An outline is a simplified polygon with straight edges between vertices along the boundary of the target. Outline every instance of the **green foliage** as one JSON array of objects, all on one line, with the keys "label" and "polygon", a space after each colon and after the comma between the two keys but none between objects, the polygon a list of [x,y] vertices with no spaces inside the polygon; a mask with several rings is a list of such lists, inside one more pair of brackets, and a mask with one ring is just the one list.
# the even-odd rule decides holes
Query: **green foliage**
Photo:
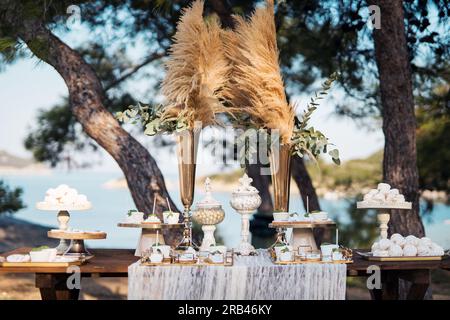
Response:
[{"label": "green foliage", "polygon": [[41,250],[49,249],[49,247],[45,245],[37,247],[31,249],[31,251],[36,252],[43,251]]},{"label": "green foliage", "polygon": [[159,133],[167,133],[180,132],[189,128],[190,112],[185,109],[180,111],[177,116],[170,116],[164,112],[164,107],[161,105],[151,106],[138,103],[137,105],[131,105],[124,111],[117,112],[115,116],[117,120],[123,123],[130,123],[135,124],[139,123],[144,129],[144,135],[153,136]]},{"label": "green foliage", "polygon": [[336,217],[336,222],[339,227],[339,242],[350,248],[370,248],[371,244],[375,241],[379,234],[377,218],[375,210],[361,210],[356,208],[357,199],[361,199],[363,195],[359,194],[354,199],[347,200],[349,209],[347,210],[349,217],[349,223],[343,221],[341,217]]},{"label": "green foliage", "polygon": [[356,159],[343,162],[339,167],[320,161],[320,172],[312,165],[308,163],[307,167],[312,179],[315,183],[316,187],[325,188],[328,190],[336,190],[347,191],[353,194],[355,194],[363,188],[371,188],[382,180],[382,166],[383,152],[379,151],[365,159]]},{"label": "green foliage", "polygon": [[[322,85],[322,90],[318,92],[315,92],[314,97],[311,97],[310,101],[300,120],[296,116],[294,131],[292,139],[293,149],[294,147],[293,153],[302,158],[306,153],[314,160],[322,153],[326,153],[330,144],[327,137],[321,132],[314,129],[314,127],[308,127],[309,121],[312,115],[319,105],[320,100],[325,98],[332,86],[333,82],[338,79],[338,73],[333,73]],[[336,164],[340,165],[339,152],[336,148],[328,151],[328,153]]]},{"label": "green foliage", "polygon": [[25,206],[21,199],[23,192],[22,188],[16,188],[12,189],[7,185],[6,185],[4,181],[0,180],[0,214],[5,213],[10,214],[18,211],[26,207]]},{"label": "green foliage", "polygon": [[417,137],[417,158],[419,170],[419,181],[421,189],[440,190],[450,193],[450,169],[449,165],[450,161],[450,110],[449,105],[450,93],[448,85],[441,85],[436,87],[428,97],[421,97],[416,112],[418,124]]},{"label": "green foliage", "polygon": [[25,141],[25,147],[32,152],[35,159],[41,162],[48,161],[53,167],[62,160],[64,160],[65,154],[63,152],[69,144],[79,150],[85,146],[80,143],[74,144],[70,142],[81,140],[75,126],[75,120],[67,104],[63,104],[54,107],[49,110],[43,110],[39,111],[37,119],[37,129],[30,132]]}]

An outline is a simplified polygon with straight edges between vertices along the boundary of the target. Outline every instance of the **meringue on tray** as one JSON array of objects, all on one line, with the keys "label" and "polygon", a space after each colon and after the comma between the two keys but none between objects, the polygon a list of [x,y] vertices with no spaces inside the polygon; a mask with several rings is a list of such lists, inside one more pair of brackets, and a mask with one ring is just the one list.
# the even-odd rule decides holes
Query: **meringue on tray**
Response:
[{"label": "meringue on tray", "polygon": [[390,239],[383,239],[373,244],[371,250],[374,257],[399,257],[403,256],[407,257],[424,256],[443,256],[445,253],[443,248],[437,244],[432,242],[432,240],[426,237],[418,238],[413,235],[409,235],[405,237],[397,233],[392,235]]}]

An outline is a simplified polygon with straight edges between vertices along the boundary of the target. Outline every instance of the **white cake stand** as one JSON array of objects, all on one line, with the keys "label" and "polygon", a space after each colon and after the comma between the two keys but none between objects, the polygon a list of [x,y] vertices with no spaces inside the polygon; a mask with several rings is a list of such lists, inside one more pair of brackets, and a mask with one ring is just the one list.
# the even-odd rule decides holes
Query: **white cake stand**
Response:
[{"label": "white cake stand", "polygon": [[373,203],[361,201],[362,202],[357,202],[357,209],[374,209],[378,211],[377,218],[380,225],[380,235],[381,239],[388,239],[388,224],[390,220],[390,214],[388,210],[409,210],[413,207],[411,202],[397,203],[393,204],[387,203]]},{"label": "white cake stand", "polygon": [[[38,202],[36,205],[37,210],[46,211],[58,212],[57,217],[58,225],[60,230],[64,230],[62,231],[68,230],[68,223],[70,219],[70,215],[69,211],[83,211],[91,209],[92,207],[91,203],[86,204],[82,206],[67,206],[49,205],[43,202]],[[63,254],[67,251],[69,247],[70,239],[60,239],[60,243],[56,248],[59,254]]]},{"label": "white cake stand", "polygon": [[[152,223],[122,223],[118,223],[118,227],[135,228],[141,228],[141,235],[137,246],[135,252],[135,256],[141,257],[144,252],[157,242],[160,244],[165,244],[164,237],[162,231],[163,228],[183,228],[185,224],[181,223],[174,224]],[[160,238],[157,240],[158,236]]]},{"label": "white cake stand", "polygon": [[335,228],[336,226],[335,222],[331,220],[325,220],[323,221],[307,221],[275,222],[275,221],[269,224],[269,228],[281,228],[285,229],[292,228],[292,234],[291,241],[288,242],[295,248],[302,246],[310,247],[312,251],[318,250],[318,247],[314,237],[313,230],[316,228]]}]

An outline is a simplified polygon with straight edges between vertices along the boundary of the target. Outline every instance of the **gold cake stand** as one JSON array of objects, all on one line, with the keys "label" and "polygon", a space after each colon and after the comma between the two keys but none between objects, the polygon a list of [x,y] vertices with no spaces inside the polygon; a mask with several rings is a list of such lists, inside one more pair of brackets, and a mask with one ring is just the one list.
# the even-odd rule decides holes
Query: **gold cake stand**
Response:
[{"label": "gold cake stand", "polygon": [[63,239],[67,240],[71,240],[70,244],[68,248],[64,253],[64,255],[71,255],[91,257],[93,256],[87,249],[84,243],[84,240],[97,240],[106,239],[107,233],[98,231],[92,232],[84,231],[86,232],[74,232],[63,230],[52,230],[47,233],[49,238]]},{"label": "gold cake stand", "polygon": [[127,228],[141,228],[141,235],[137,246],[135,252],[135,256],[141,257],[144,252],[154,244],[158,242],[160,244],[165,244],[164,237],[162,233],[162,229],[179,228],[184,228],[185,225],[182,223],[173,224],[155,223],[118,223],[117,226]]},{"label": "gold cake stand", "polygon": [[[58,230],[68,230],[69,228],[68,224],[70,220],[70,211],[85,211],[90,209],[93,207],[90,203],[80,206],[51,205],[49,205],[43,202],[39,202],[35,205],[38,210],[52,212],[57,212]],[[62,254],[66,252],[69,248],[69,243],[67,238],[57,238],[60,239],[60,244],[56,247],[58,254]]]},{"label": "gold cake stand", "polygon": [[319,250],[313,234],[313,229],[318,228],[335,228],[336,226],[335,222],[331,220],[325,220],[323,221],[306,221],[284,222],[273,222],[269,224],[269,228],[283,229],[292,228],[292,237],[290,243],[295,249],[301,246],[306,247],[310,247],[312,251]]}]

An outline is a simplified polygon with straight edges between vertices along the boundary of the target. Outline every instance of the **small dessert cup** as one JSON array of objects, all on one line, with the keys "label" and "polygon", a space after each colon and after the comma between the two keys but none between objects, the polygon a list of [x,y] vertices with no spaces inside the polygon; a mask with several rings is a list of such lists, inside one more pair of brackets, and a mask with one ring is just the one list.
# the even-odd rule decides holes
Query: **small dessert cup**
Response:
[{"label": "small dessert cup", "polygon": [[333,250],[338,248],[338,246],[334,244],[324,244],[320,247],[322,255],[322,260],[327,262],[332,261],[332,256]]},{"label": "small dessert cup", "polygon": [[162,253],[158,250],[154,251],[153,250],[149,257],[151,263],[160,263],[162,262],[164,257]]},{"label": "small dessert cup", "polygon": [[289,220],[289,216],[290,216],[288,212],[273,212],[274,221],[277,222],[285,222]]},{"label": "small dessert cup", "polygon": [[328,218],[328,213],[323,211],[319,211],[315,212],[312,212],[310,215],[313,221],[326,221]]},{"label": "small dessert cup", "polygon": [[342,252],[338,249],[334,249],[332,255],[332,260],[335,261],[340,261],[344,260],[344,258]]},{"label": "small dessert cup", "polygon": [[290,250],[287,247],[283,250],[282,250],[279,256],[279,261],[282,262],[290,262],[294,261],[294,252]]},{"label": "small dessert cup", "polygon": [[165,224],[177,224],[179,221],[179,214],[178,212],[168,211],[164,211],[163,214],[163,220]]}]

